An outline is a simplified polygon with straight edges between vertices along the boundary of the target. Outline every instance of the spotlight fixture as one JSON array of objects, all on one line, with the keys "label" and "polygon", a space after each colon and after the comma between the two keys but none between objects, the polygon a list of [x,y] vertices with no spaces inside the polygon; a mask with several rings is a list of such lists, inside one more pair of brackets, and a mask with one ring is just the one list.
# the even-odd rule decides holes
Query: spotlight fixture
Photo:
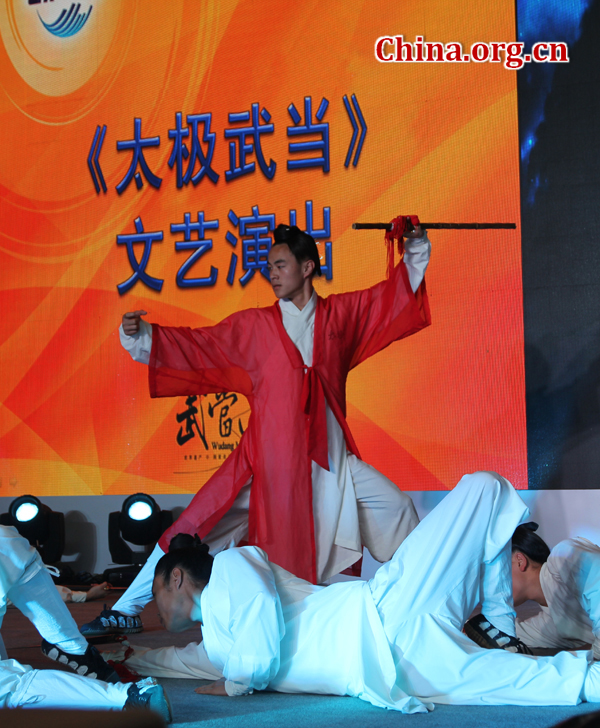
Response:
[{"label": "spotlight fixture", "polygon": [[60,561],[63,554],[65,542],[65,535],[64,514],[53,511],[36,497],[31,495],[24,495],[13,500],[10,505],[8,513],[0,515],[0,524],[12,526],[38,550],[44,562],[48,564],[54,564]]},{"label": "spotlight fixture", "polygon": [[[107,569],[103,576],[114,586],[128,586],[147,559],[149,554],[156,544],[164,531],[173,523],[173,516],[171,511],[162,510],[151,496],[143,493],[139,493],[126,497],[120,511],[109,513],[109,550],[114,563],[129,566]],[[140,551],[134,551],[129,544],[145,547]]]}]

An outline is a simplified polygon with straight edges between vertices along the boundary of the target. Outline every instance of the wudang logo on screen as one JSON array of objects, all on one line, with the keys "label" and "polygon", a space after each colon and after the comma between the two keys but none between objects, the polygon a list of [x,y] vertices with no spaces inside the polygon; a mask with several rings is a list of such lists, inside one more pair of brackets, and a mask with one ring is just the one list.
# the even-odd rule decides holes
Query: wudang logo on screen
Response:
[{"label": "wudang logo on screen", "polygon": [[38,17],[46,30],[53,35],[60,38],[66,38],[74,36],[84,27],[92,12],[93,6],[87,3],[63,3],[53,0],[28,0],[29,6],[40,6],[37,10]]}]

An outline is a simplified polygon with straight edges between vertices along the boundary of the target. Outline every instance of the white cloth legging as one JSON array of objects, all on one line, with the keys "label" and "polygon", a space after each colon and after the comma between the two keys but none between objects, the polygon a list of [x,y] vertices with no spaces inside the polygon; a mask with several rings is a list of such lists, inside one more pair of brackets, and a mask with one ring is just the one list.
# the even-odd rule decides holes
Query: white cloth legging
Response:
[{"label": "white cloth legging", "polygon": [[33,624],[42,637],[52,644],[56,645],[63,651],[70,654],[85,654],[88,644],[86,640],[80,633],[77,625],[68,609],[64,603],[48,572],[43,568],[29,578],[28,572],[36,566],[30,563],[22,577],[8,592],[8,597],[12,602]]},{"label": "white cloth legging", "polygon": [[[111,684],[56,670],[35,670],[12,659],[7,659],[0,639],[0,707],[79,708],[121,709],[127,700],[128,684]],[[13,560],[10,572],[7,568],[3,584],[8,580],[8,590],[4,595],[32,622],[43,638],[70,654],[83,654],[89,644],[79,632],[76,624],[44,566],[38,553],[16,534],[10,534],[25,557],[20,575]],[[9,539],[5,539],[4,546],[8,548]]]},{"label": "white cloth legging", "polygon": [[127,691],[131,685],[121,683],[111,684],[77,675],[55,670],[35,670],[14,660],[2,660],[0,664],[0,707],[13,708],[21,707],[28,708],[112,709],[117,710],[122,709],[127,699]]},{"label": "white cloth legging", "polygon": [[[376,560],[384,562],[390,559],[403,540],[418,524],[418,517],[409,496],[373,467],[353,455],[347,455],[356,497],[361,538],[363,543]],[[209,546],[212,555],[236,545],[248,536],[248,517],[251,482],[241,489],[231,508],[204,539]],[[165,554],[157,545],[132,584],[115,604],[114,609],[128,616],[138,615],[152,598],[152,583],[157,562]]]}]

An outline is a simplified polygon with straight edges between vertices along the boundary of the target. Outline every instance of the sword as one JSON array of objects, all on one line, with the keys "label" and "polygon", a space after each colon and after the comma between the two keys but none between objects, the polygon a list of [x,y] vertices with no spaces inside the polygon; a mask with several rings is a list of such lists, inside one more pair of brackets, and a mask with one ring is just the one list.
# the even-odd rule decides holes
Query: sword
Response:
[{"label": "sword", "polygon": [[[516,229],[516,223],[445,223],[421,222],[420,225],[422,229],[439,229],[462,230],[506,229]],[[357,230],[383,230],[390,231],[394,228],[391,223],[352,223],[352,229]]]}]

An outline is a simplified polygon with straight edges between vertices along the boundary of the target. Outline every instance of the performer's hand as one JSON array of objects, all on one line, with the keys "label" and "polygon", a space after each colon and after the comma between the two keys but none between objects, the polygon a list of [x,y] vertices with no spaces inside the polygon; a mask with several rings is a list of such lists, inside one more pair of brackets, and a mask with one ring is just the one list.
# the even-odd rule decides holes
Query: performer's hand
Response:
[{"label": "performer's hand", "polygon": [[407,238],[419,238],[423,236],[423,231],[420,225],[416,225],[411,232],[405,231],[404,233],[404,237]]},{"label": "performer's hand", "polygon": [[195,692],[199,694],[215,695],[220,696],[228,696],[225,687],[225,678],[221,678],[221,679],[195,689]]},{"label": "performer's hand", "polygon": [[125,313],[122,318],[122,324],[124,333],[129,336],[135,336],[139,331],[141,317],[147,315],[147,312],[143,310],[135,310],[137,311]]}]

